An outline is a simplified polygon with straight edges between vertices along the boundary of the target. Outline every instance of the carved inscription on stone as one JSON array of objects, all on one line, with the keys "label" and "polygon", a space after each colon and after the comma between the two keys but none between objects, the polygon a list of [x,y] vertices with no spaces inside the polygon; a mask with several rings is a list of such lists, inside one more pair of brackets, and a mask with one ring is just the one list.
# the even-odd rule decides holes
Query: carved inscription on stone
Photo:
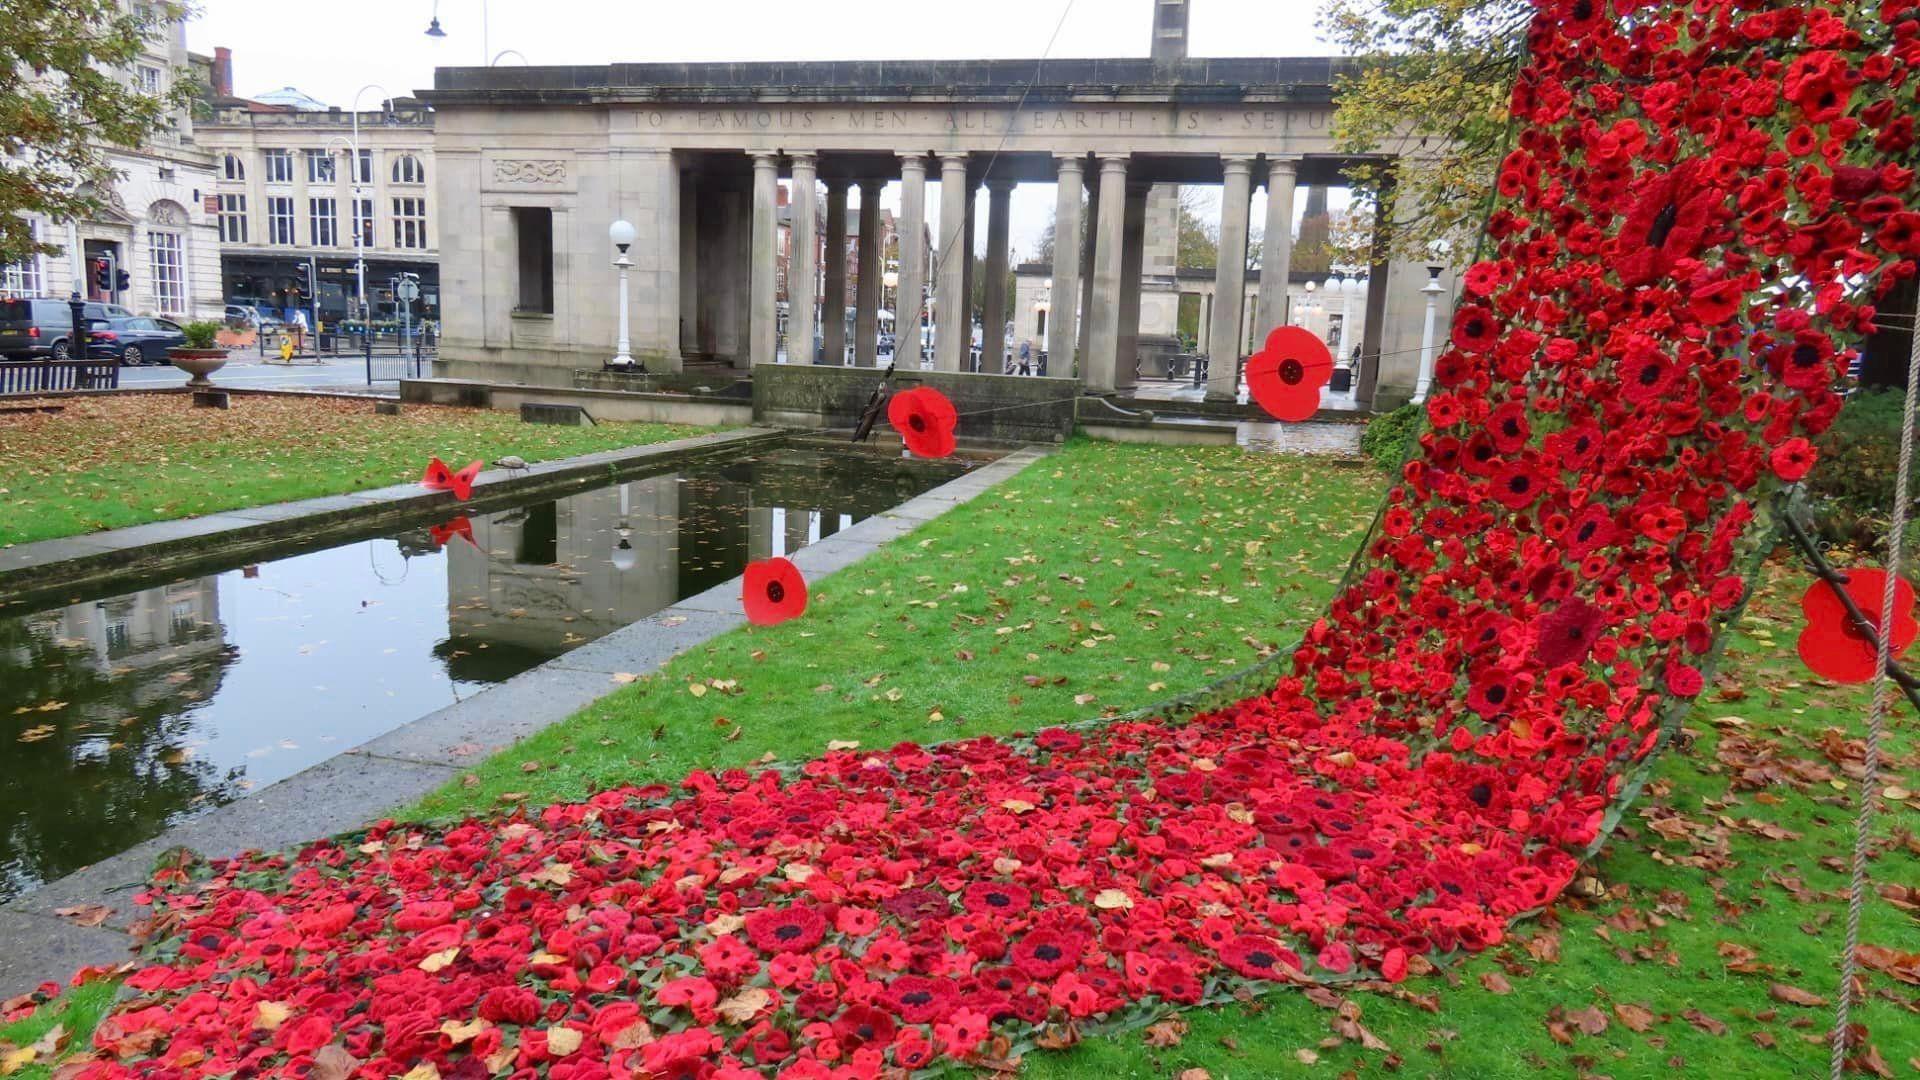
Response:
[{"label": "carved inscription on stone", "polygon": [[567,183],[567,169],[565,160],[553,159],[502,159],[493,160],[492,183],[499,185],[542,187],[558,187]]}]

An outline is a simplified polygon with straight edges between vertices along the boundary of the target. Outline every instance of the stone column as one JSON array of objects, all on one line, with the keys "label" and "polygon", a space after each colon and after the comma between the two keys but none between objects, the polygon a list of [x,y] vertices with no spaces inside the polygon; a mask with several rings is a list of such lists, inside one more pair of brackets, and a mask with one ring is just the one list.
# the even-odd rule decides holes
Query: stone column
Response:
[{"label": "stone column", "polygon": [[1267,203],[1259,297],[1259,316],[1255,329],[1256,342],[1264,347],[1265,338],[1276,328],[1286,324],[1292,249],[1292,229],[1297,163],[1292,158],[1269,158],[1267,184]]},{"label": "stone column", "polygon": [[962,372],[968,351],[967,303],[964,293],[966,256],[962,250],[965,240],[966,205],[968,192],[965,156],[942,156],[941,161],[941,216],[935,302],[938,316],[935,339],[936,370]]},{"label": "stone column", "polygon": [[1071,377],[1077,340],[1078,310],[1080,295],[1080,230],[1084,162],[1078,157],[1061,157],[1058,162],[1058,184],[1055,225],[1055,245],[1046,347],[1049,355],[1049,375]]},{"label": "stone column", "polygon": [[925,238],[925,160],[917,155],[909,155],[902,160],[902,208],[898,226],[900,233],[900,263],[898,293],[896,304],[896,357],[910,371],[919,371],[922,357],[921,318],[924,311],[925,266],[927,257]]},{"label": "stone column", "polygon": [[817,159],[813,154],[797,153],[792,156],[791,235],[788,278],[789,312],[788,363],[812,363],[815,357],[814,342],[817,324],[816,306],[819,277],[818,201],[817,196]]},{"label": "stone column", "polygon": [[1131,391],[1138,381],[1142,278],[1144,267],[1147,206],[1152,184],[1134,180],[1127,185],[1123,225],[1123,242],[1119,336],[1117,345],[1114,384],[1116,391]]},{"label": "stone column", "polygon": [[1207,401],[1237,400],[1239,345],[1242,332],[1251,190],[1251,157],[1231,156],[1224,159],[1224,181],[1213,315],[1210,333]]},{"label": "stone column", "polygon": [[856,352],[855,365],[863,367],[877,366],[877,346],[879,330],[878,314],[882,282],[880,251],[881,238],[880,203],[883,181],[864,179],[861,183],[860,228],[857,257],[857,307],[855,348]]},{"label": "stone column", "polygon": [[1079,307],[1081,318],[1078,335],[1078,376],[1084,380],[1088,362],[1092,325],[1092,307],[1098,227],[1097,222],[1099,203],[1100,175],[1097,168],[1087,177],[1088,213],[1091,217],[1087,221],[1083,230],[1084,235],[1080,250],[1080,271],[1081,293]]},{"label": "stone column", "polygon": [[989,194],[988,247],[983,315],[984,334],[982,370],[997,375],[1005,369],[1005,328],[1007,313],[1006,279],[1008,274],[1010,219],[1010,202],[1015,182],[1008,180],[995,180],[988,183]]},{"label": "stone column", "polygon": [[1126,155],[1101,156],[1101,178],[1095,228],[1095,268],[1089,316],[1091,325],[1087,354],[1083,363],[1085,392],[1106,396],[1114,393],[1121,320],[1125,213],[1128,160]]},{"label": "stone column", "polygon": [[701,248],[699,228],[699,187],[691,171],[680,174],[680,257],[681,297],[679,349],[683,358],[694,357],[703,351],[699,333],[700,292],[699,260]]},{"label": "stone column", "polygon": [[965,303],[965,312],[963,322],[963,371],[977,371],[971,352],[972,323],[975,310],[972,306],[974,299],[977,205],[978,185],[970,181],[967,187],[965,229],[963,244],[963,274],[962,293]]},{"label": "stone column", "polygon": [[822,305],[824,364],[842,367],[846,361],[846,237],[848,180],[843,179],[828,179],[827,186],[825,293]]},{"label": "stone column", "polygon": [[751,365],[770,364],[776,361],[777,335],[777,308],[776,291],[778,158],[775,154],[756,152],[753,156],[753,177],[749,282],[749,361]]}]

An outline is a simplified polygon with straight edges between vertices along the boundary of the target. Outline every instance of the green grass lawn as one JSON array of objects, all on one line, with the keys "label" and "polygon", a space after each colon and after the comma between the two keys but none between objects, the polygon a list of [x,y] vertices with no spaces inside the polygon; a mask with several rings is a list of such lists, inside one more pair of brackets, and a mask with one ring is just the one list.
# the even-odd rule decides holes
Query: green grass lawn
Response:
[{"label": "green grass lawn", "polygon": [[228,410],[193,409],[185,394],[70,398],[17,404],[58,405],[62,412],[0,415],[0,499],[9,509],[0,519],[0,546],[326,495],[376,488],[418,479],[429,457],[437,455],[457,469],[475,458],[490,462],[508,454],[539,461],[702,434],[704,429],[661,424],[607,424],[586,428],[528,425],[507,413],[410,405],[397,417],[376,416],[366,400],[237,395]]},{"label": "green grass lawn", "polygon": [[[874,746],[1034,728],[1148,705],[1243,669],[1271,648],[1289,648],[1323,607],[1386,483],[1381,473],[1229,450],[1147,448],[1077,442],[991,493],[814,586],[808,616],[779,627],[729,633],[503,755],[420,803],[414,814],[439,817],[577,797],[600,786],[677,779],[689,769],[808,757],[843,739]],[[1588,900],[1568,900],[1502,947],[1383,993],[1278,992],[1236,1008],[1185,1012],[1149,1040],[1139,1031],[1089,1037],[1070,1050],[1029,1055],[1022,1076],[1242,1080],[1288,1075],[1529,1076],[1801,1076],[1823,1074],[1829,1006],[1796,1004],[1801,992],[1831,1001],[1844,917],[1840,863],[1851,843],[1850,746],[1823,733],[1863,729],[1865,694],[1816,682],[1792,655],[1803,576],[1778,564],[1742,625],[1724,674],[1690,719],[1691,747],[1672,754],[1595,867]],[[1920,1072],[1920,985],[1872,973],[1869,1005],[1855,1013],[1895,1076]],[[1920,886],[1913,797],[1888,803],[1873,872],[1885,884]],[[1885,898],[1869,906],[1863,939],[1883,947],[1920,949],[1920,922]],[[1898,712],[1888,786],[1919,789],[1914,717]]]}]

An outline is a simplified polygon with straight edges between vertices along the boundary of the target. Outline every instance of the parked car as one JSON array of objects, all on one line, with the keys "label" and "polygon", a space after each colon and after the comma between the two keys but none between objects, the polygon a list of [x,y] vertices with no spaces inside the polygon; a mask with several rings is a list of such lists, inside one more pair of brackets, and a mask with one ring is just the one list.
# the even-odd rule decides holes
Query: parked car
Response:
[{"label": "parked car", "polygon": [[89,355],[96,358],[117,359],[125,366],[168,363],[168,348],[185,346],[185,335],[181,326],[166,319],[135,316],[92,321],[89,325]]},{"label": "parked car", "polygon": [[[48,298],[0,300],[0,357],[68,360],[73,327],[71,309],[67,301]],[[84,315],[90,321],[133,317],[132,311],[118,305],[100,302],[85,302]]]}]

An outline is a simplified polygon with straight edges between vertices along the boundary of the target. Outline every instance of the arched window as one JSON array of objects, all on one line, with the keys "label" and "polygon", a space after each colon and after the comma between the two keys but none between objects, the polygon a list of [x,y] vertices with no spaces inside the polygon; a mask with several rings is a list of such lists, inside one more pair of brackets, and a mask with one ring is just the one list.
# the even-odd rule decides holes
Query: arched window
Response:
[{"label": "arched window", "polygon": [[419,158],[412,154],[401,154],[394,159],[391,170],[392,181],[396,183],[413,184],[425,183],[425,170]]},{"label": "arched window", "polygon": [[245,172],[244,163],[238,155],[230,153],[224,155],[223,170],[224,179],[237,181],[245,179]]}]

